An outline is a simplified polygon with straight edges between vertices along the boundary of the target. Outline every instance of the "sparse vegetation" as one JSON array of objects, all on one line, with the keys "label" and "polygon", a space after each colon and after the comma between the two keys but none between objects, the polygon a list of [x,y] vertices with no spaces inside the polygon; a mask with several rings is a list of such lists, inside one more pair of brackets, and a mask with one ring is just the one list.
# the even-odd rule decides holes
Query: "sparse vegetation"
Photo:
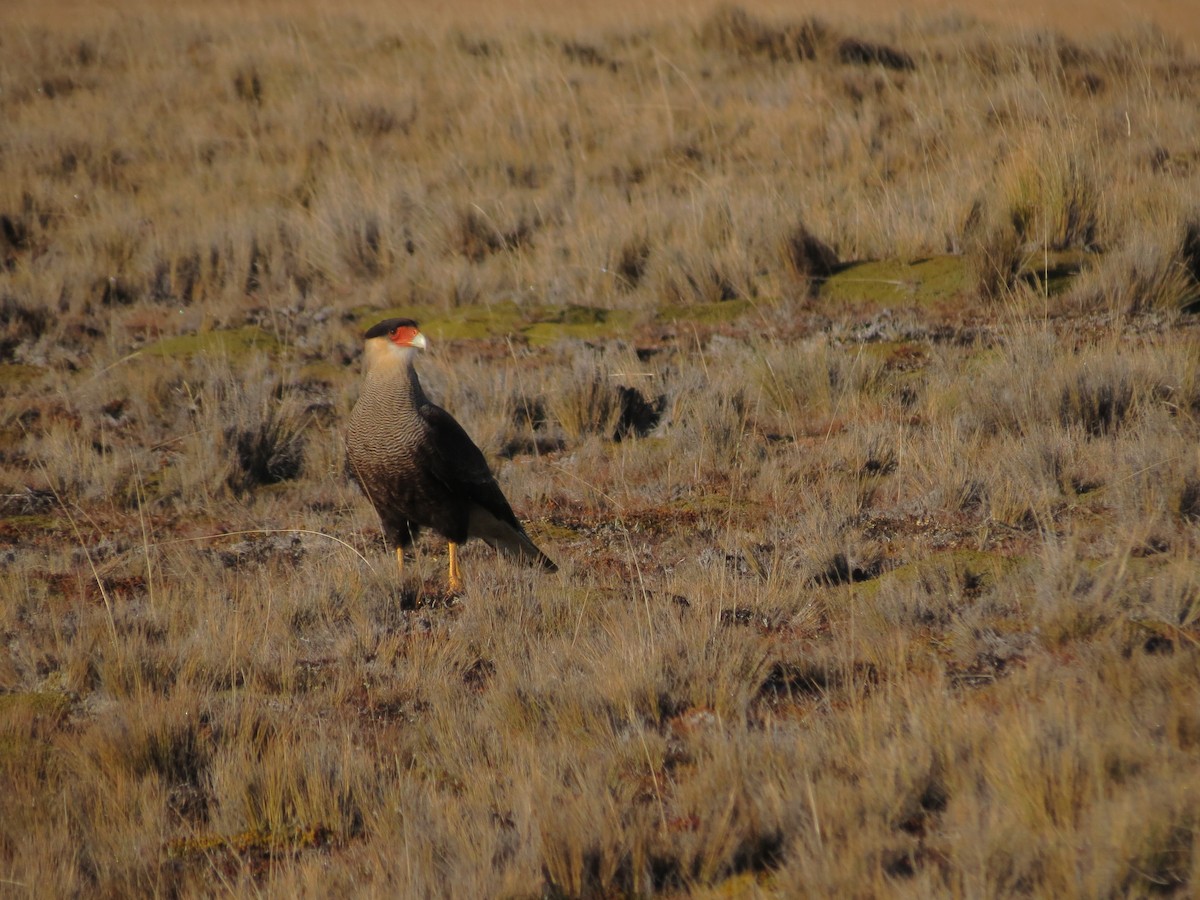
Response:
[{"label": "sparse vegetation", "polygon": [[[894,20],[775,13],[761,6],[533,10],[516,22],[462,0],[410,21],[391,4],[340,12],[279,0],[265,6],[178,4],[88,11],[58,2],[12,4],[0,29],[0,869],[0,894],[112,896],[1190,896],[1200,889],[1200,156],[1200,61],[1190,24],[1086,34],[1007,30],[960,15]],[[541,576],[468,544],[461,596],[443,592],[444,545],[429,535],[399,584],[370,506],[345,475],[341,433],[358,388],[362,328],[393,313],[418,317],[432,344],[420,362],[425,388],[464,423],[495,463],[506,494],[562,571]]]}]

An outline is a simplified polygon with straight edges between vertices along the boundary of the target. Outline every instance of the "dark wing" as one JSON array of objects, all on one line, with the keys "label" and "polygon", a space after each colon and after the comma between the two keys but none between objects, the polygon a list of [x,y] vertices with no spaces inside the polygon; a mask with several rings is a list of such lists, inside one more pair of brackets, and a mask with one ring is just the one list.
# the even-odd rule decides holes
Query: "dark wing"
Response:
[{"label": "dark wing", "polygon": [[454,494],[482,507],[498,519],[511,525],[523,534],[523,529],[493,475],[481,450],[477,447],[463,428],[448,412],[431,403],[421,405],[419,411],[429,428],[431,439],[427,459],[430,474],[443,484]]}]

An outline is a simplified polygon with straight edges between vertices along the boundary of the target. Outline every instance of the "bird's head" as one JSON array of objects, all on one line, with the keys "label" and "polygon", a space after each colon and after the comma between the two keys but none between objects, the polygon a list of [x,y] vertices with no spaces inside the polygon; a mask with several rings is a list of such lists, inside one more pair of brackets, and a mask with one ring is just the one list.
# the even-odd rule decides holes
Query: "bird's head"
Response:
[{"label": "bird's head", "polygon": [[428,346],[426,338],[418,329],[418,323],[414,320],[402,318],[395,318],[382,321],[371,327],[365,334],[365,338],[368,343],[375,341],[386,342],[400,348],[411,348],[424,349]]},{"label": "bird's head", "polygon": [[367,366],[370,370],[380,365],[410,363],[415,351],[429,347],[426,338],[418,329],[418,323],[411,319],[394,318],[379,322],[365,332],[365,339]]}]

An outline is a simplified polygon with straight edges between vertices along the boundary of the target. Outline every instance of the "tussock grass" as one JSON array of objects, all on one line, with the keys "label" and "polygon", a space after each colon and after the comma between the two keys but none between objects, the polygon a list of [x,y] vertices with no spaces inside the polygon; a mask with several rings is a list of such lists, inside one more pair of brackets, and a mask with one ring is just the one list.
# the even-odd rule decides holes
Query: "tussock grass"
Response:
[{"label": "tussock grass", "polygon": [[558,391],[547,399],[548,412],[558,423],[569,439],[577,442],[591,433],[610,439],[615,436],[622,411],[619,392],[609,373],[588,360],[583,360],[576,364],[573,371],[563,379]]},{"label": "tussock grass", "polygon": [[[869,23],[764,7],[532,10],[519,21],[453,4],[418,22],[389,7],[321,12],[284,1],[254,11],[221,5],[83,17],[55,4],[19,9],[0,45],[0,569],[0,884],[47,895],[664,896],[1135,896],[1196,891],[1200,808],[1200,513],[1196,64],[1194,49],[1149,29],[1094,37],[992,28],[963,15]],[[446,594],[444,542],[426,535],[399,583],[371,507],[346,477],[341,432],[357,393],[361,330],[386,315],[414,315],[432,336],[419,364],[425,390],[460,419],[491,459],[507,497],[561,570],[546,577],[467,544],[462,593]]]},{"label": "tussock grass", "polygon": [[1074,301],[1084,308],[1118,314],[1136,314],[1151,311],[1170,314],[1195,305],[1198,285],[1194,271],[1194,225],[1188,224],[1180,228],[1181,235],[1173,239],[1165,229],[1151,228],[1133,235],[1120,247],[1115,249],[1093,273],[1073,289],[1066,302]]}]

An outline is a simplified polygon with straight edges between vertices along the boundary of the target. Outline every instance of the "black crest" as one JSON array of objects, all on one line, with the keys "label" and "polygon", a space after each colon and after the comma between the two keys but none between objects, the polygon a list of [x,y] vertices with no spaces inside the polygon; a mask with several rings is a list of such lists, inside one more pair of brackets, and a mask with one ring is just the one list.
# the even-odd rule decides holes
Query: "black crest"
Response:
[{"label": "black crest", "polygon": [[394,318],[380,321],[365,332],[364,339],[369,339],[386,336],[392,333],[396,328],[403,327],[410,327],[414,329],[418,329],[418,323],[412,319],[402,318]]}]

